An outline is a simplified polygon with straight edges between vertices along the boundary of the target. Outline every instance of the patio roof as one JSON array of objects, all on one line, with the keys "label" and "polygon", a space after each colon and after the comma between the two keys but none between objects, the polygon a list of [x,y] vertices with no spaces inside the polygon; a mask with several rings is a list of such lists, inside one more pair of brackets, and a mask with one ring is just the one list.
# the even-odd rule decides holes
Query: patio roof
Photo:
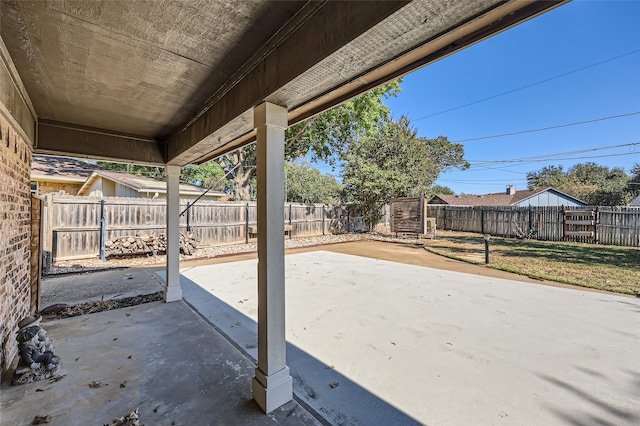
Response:
[{"label": "patio roof", "polygon": [[163,2],[161,8],[156,1],[117,2],[105,1],[17,1],[0,3],[0,31],[5,47],[0,48],[0,55],[10,59],[21,82],[14,79],[8,108],[34,144],[34,152],[98,158],[147,164],[182,165],[206,160],[256,140],[251,110],[263,101],[286,107],[291,125],[382,84],[446,56],[565,2],[553,1],[450,0],[337,2],[273,1],[229,2],[193,0]]},{"label": "patio roof", "polygon": [[207,0],[127,1],[26,1],[0,1],[0,114],[10,122],[8,136],[26,141],[36,152],[148,164],[165,165],[167,200],[167,250],[165,302],[182,300],[179,269],[179,187],[180,165],[202,162],[252,142],[257,141],[258,273],[258,363],[252,383],[253,399],[268,414],[292,399],[292,378],[286,365],[284,305],[284,167],[285,128],[566,2],[562,0],[540,1],[516,0],[322,1],[281,1],[223,2]]}]

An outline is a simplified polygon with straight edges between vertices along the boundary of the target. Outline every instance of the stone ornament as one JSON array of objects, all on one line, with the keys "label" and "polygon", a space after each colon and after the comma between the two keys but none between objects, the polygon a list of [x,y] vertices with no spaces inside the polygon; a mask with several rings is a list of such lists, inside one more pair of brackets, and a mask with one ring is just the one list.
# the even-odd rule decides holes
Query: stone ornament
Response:
[{"label": "stone ornament", "polygon": [[18,323],[18,330],[16,339],[19,345],[19,362],[14,374],[13,383],[15,385],[30,383],[36,381],[53,377],[59,373],[61,366],[61,359],[53,353],[53,340],[48,338],[44,329],[40,327],[41,317],[28,316]]}]

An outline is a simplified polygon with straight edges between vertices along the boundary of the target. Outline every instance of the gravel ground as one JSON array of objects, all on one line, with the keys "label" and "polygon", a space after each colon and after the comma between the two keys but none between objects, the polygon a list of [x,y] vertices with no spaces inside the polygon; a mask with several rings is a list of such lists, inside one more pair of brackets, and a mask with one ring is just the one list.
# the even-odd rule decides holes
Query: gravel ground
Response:
[{"label": "gravel ground", "polygon": [[[142,266],[149,267],[165,265],[166,255],[162,254],[154,258],[150,255],[109,258],[104,262],[97,258],[62,261],[56,262],[50,270],[46,271],[46,275],[51,276],[64,274],[103,270],[117,268]],[[320,245],[365,240],[374,240],[392,242],[417,243],[421,241],[414,238],[396,238],[379,234],[337,234],[289,239],[285,239],[285,248],[289,249]],[[254,241],[248,244],[223,245],[199,248],[193,256],[180,255],[181,260],[188,260],[212,258],[242,253],[255,252],[258,246]]]}]

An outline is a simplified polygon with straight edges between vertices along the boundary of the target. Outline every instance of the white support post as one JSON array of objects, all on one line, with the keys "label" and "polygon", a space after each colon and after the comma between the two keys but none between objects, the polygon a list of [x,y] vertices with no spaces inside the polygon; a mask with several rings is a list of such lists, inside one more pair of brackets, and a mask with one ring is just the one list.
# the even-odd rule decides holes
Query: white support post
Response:
[{"label": "white support post", "polygon": [[167,229],[166,271],[166,280],[164,296],[164,302],[170,302],[182,300],[182,293],[180,285],[179,262],[179,186],[180,166],[174,166],[166,165],[167,193],[166,207]]},{"label": "white support post", "polygon": [[284,138],[287,125],[287,109],[270,103],[263,103],[254,109],[254,124],[257,130],[257,159],[258,285],[258,363],[253,381],[253,398],[264,411],[268,413],[293,399],[292,381],[286,361],[284,250]]}]

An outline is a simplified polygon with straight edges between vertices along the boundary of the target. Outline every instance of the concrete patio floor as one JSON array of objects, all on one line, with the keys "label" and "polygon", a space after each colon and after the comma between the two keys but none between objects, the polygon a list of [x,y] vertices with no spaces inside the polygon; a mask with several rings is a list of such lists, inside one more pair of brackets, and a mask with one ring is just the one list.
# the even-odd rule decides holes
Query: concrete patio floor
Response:
[{"label": "concrete patio floor", "polygon": [[[472,425],[635,425],[640,423],[640,315],[640,299],[504,279],[487,269],[465,264],[436,266],[489,274],[482,276],[418,266],[437,263],[439,259],[422,259],[424,250],[380,243],[366,246],[388,259],[400,258],[405,264],[346,254],[362,252],[360,244],[337,245],[286,256],[287,292],[287,354],[296,400],[265,416],[251,399],[250,391],[256,353],[256,260],[247,255],[212,260],[218,264],[187,263],[181,274],[184,302],[155,303],[43,323],[63,360],[62,380],[54,383],[44,382],[15,387],[2,383],[0,402],[0,425],[29,425],[36,415],[50,415],[52,424],[70,425],[105,424],[138,406],[142,425],[240,425],[283,424],[390,425],[395,424]],[[138,279],[128,280],[127,273],[139,278],[145,292],[150,272],[120,271],[124,278],[100,273],[85,275],[95,286],[100,279],[136,287]],[[102,388],[89,388],[92,381],[102,381]]]},{"label": "concrete patio floor", "polygon": [[[135,408],[139,408],[140,423],[148,425],[319,425],[318,421],[296,402],[290,402],[266,416],[251,398],[251,380],[256,366],[183,302],[164,303],[155,302],[137,306],[48,322],[42,324],[54,341],[54,352],[62,358],[62,378],[56,382],[42,381],[15,387],[3,380],[0,401],[0,424],[10,426],[31,425],[36,416],[51,416],[50,425],[80,426],[109,424],[114,418],[124,416]],[[95,388],[88,387],[91,382],[101,382],[102,386]]]},{"label": "concrete patio floor", "polygon": [[[501,424],[518,425],[640,425],[640,299],[615,295],[486,277],[324,251],[315,251],[286,256],[287,298],[287,361],[294,379],[294,390],[299,398],[334,424],[376,425],[380,424],[485,425]],[[182,269],[183,298],[248,354],[256,358],[256,259],[229,263]]]}]

